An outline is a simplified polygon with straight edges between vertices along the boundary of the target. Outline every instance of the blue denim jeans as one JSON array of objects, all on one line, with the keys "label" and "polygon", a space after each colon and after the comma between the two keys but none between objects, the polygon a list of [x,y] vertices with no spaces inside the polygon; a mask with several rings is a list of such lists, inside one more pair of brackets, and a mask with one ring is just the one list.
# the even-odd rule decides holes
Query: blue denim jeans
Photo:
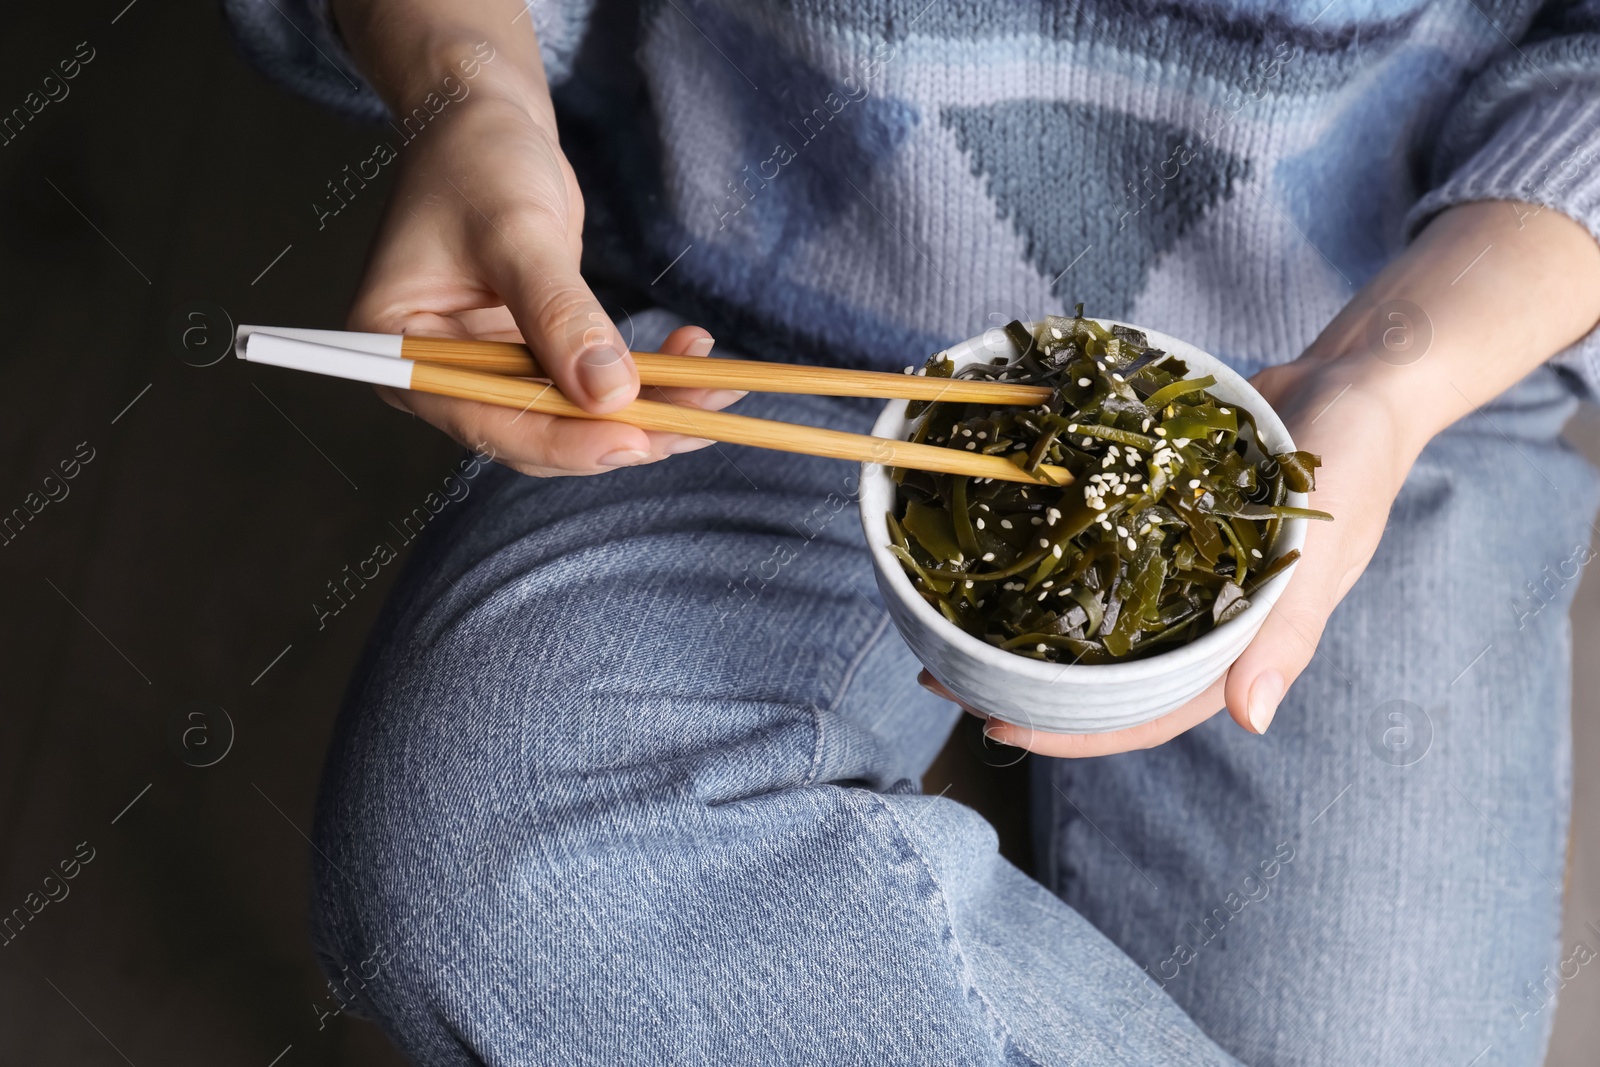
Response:
[{"label": "blue denim jeans", "polygon": [[[1555,437],[1573,402],[1553,372],[1540,372],[1486,413],[1467,419],[1429,446],[1395,505],[1386,539],[1264,737],[1249,736],[1222,715],[1156,750],[1077,762],[1032,759],[1038,870],[1029,875],[997,855],[995,833],[975,811],[917,785],[959,713],[915,684],[916,665],[879,604],[854,506],[855,469],[839,462],[724,446],[594,478],[533,481],[495,467],[435,523],[387,607],[351,690],[328,760],[316,824],[315,930],[330,974],[362,973],[361,1005],[419,1064],[776,1064],[859,1065],[1538,1064],[1551,1023],[1569,799],[1569,597],[1587,553],[1596,479]],[[872,422],[872,402],[751,395],[739,411],[861,431]]]}]

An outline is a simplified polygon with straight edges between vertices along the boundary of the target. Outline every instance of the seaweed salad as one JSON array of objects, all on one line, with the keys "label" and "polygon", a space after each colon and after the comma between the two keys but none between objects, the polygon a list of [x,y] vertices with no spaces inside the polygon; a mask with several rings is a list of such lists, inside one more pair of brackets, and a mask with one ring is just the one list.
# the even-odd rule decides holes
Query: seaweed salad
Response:
[{"label": "seaweed salad", "polygon": [[[1073,317],[1049,317],[1032,332],[1022,322],[1011,321],[1005,332],[1021,356],[966,366],[958,376],[1049,386],[1054,396],[1034,408],[933,401],[909,405],[913,441],[1004,456],[1032,474],[1048,463],[1072,471],[1070,485],[1017,482],[895,469],[896,502],[888,521],[893,551],[920,594],[956,626],[982,640],[1029,658],[1064,663],[1098,664],[1142,658],[1190,640],[1246,610],[1254,590],[1295,561],[1298,550],[1272,556],[1271,547],[1285,518],[1332,518],[1325,513],[1285,505],[1288,493],[1312,491],[1319,457],[1303,451],[1264,456],[1251,413],[1211,395],[1214,376],[1191,377],[1183,360],[1149,346],[1143,332],[1084,318],[1079,304]],[[939,352],[919,372],[932,377],[956,377],[952,361]]]}]

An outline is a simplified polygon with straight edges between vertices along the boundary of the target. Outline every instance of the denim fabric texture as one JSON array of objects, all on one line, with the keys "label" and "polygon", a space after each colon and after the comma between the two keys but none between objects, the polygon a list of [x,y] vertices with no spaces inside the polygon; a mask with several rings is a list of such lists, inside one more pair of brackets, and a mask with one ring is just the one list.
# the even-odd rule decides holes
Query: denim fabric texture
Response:
[{"label": "denim fabric texture", "polygon": [[[853,502],[857,470],[840,462],[725,446],[596,477],[537,481],[496,468],[419,545],[353,683],[328,761],[316,821],[315,928],[329,971],[379,958],[361,1005],[419,1064],[780,1064],[855,1065],[1539,1064],[1553,1012],[1530,992],[1556,963],[1569,795],[1567,573],[1585,562],[1597,479],[1555,436],[1574,403],[1568,385],[1547,369],[1431,444],[1395,505],[1387,537],[1264,737],[1248,735],[1222,715],[1159,749],[1085,761],[1033,760],[1038,879],[999,857],[994,832],[973,810],[917,786],[959,712],[915,684],[915,663],[879,604]],[[753,395],[736,406],[742,412],[861,431],[875,415],[873,402]],[[658,340],[673,322],[657,313],[638,317],[641,340]]]}]

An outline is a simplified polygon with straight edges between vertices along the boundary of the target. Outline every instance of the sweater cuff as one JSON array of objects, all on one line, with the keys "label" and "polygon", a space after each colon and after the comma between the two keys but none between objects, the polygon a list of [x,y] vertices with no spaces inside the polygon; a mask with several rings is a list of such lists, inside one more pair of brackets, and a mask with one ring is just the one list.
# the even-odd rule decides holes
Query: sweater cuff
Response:
[{"label": "sweater cuff", "polygon": [[[1486,142],[1441,184],[1419,200],[1406,217],[1405,230],[1408,241],[1439,211],[1459,203],[1489,200],[1519,201],[1534,207],[1509,206],[1506,210],[1531,214],[1548,208],[1577,220],[1600,242],[1600,89],[1592,82],[1571,84],[1530,97],[1508,115]],[[1591,397],[1600,396],[1600,331],[1600,326],[1553,358],[1552,363],[1578,374]]]},{"label": "sweater cuff", "polygon": [[334,27],[327,0],[222,0],[222,10],[236,45],[245,58],[272,82],[353,119],[376,123],[387,118],[387,108],[358,70]]},{"label": "sweater cuff", "polygon": [[[389,118],[388,108],[359,71],[334,26],[327,0],[221,0],[223,13],[237,47],[248,61],[271,81],[346,116],[361,121],[376,123]],[[568,78],[585,33],[594,0],[524,0],[538,39],[548,81],[552,88]]]}]

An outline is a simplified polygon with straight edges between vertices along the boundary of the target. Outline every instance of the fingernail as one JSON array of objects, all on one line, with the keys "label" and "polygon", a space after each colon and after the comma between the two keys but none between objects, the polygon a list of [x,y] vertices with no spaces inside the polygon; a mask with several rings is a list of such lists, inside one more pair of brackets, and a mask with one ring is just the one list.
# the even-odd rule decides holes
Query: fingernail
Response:
[{"label": "fingernail", "polygon": [[667,454],[672,455],[682,454],[699,450],[714,444],[713,440],[688,437],[679,439],[668,444],[665,450]]},{"label": "fingernail", "polygon": [[579,358],[577,370],[579,381],[594,403],[603,403],[625,393],[632,387],[633,377],[629,361],[621,350],[610,346],[587,349]]},{"label": "fingernail", "polygon": [[1003,727],[1005,723],[991,716],[986,719],[982,732],[985,739],[996,744],[1008,744],[1005,740],[997,735],[998,730]]},{"label": "fingernail", "polygon": [[1285,683],[1281,675],[1276,671],[1268,670],[1259,675],[1252,685],[1248,696],[1248,718],[1255,733],[1264,734],[1271,722],[1285,691]]},{"label": "fingernail", "polygon": [[601,465],[610,467],[635,465],[649,458],[648,453],[638,450],[619,450],[604,455],[599,461]]},{"label": "fingernail", "polygon": [[715,390],[705,395],[703,402],[706,409],[719,410],[728,406],[748,395],[748,391],[734,390]]},{"label": "fingernail", "polygon": [[697,357],[704,357],[709,355],[715,343],[715,339],[709,336],[696,339],[686,346],[689,355]]}]

